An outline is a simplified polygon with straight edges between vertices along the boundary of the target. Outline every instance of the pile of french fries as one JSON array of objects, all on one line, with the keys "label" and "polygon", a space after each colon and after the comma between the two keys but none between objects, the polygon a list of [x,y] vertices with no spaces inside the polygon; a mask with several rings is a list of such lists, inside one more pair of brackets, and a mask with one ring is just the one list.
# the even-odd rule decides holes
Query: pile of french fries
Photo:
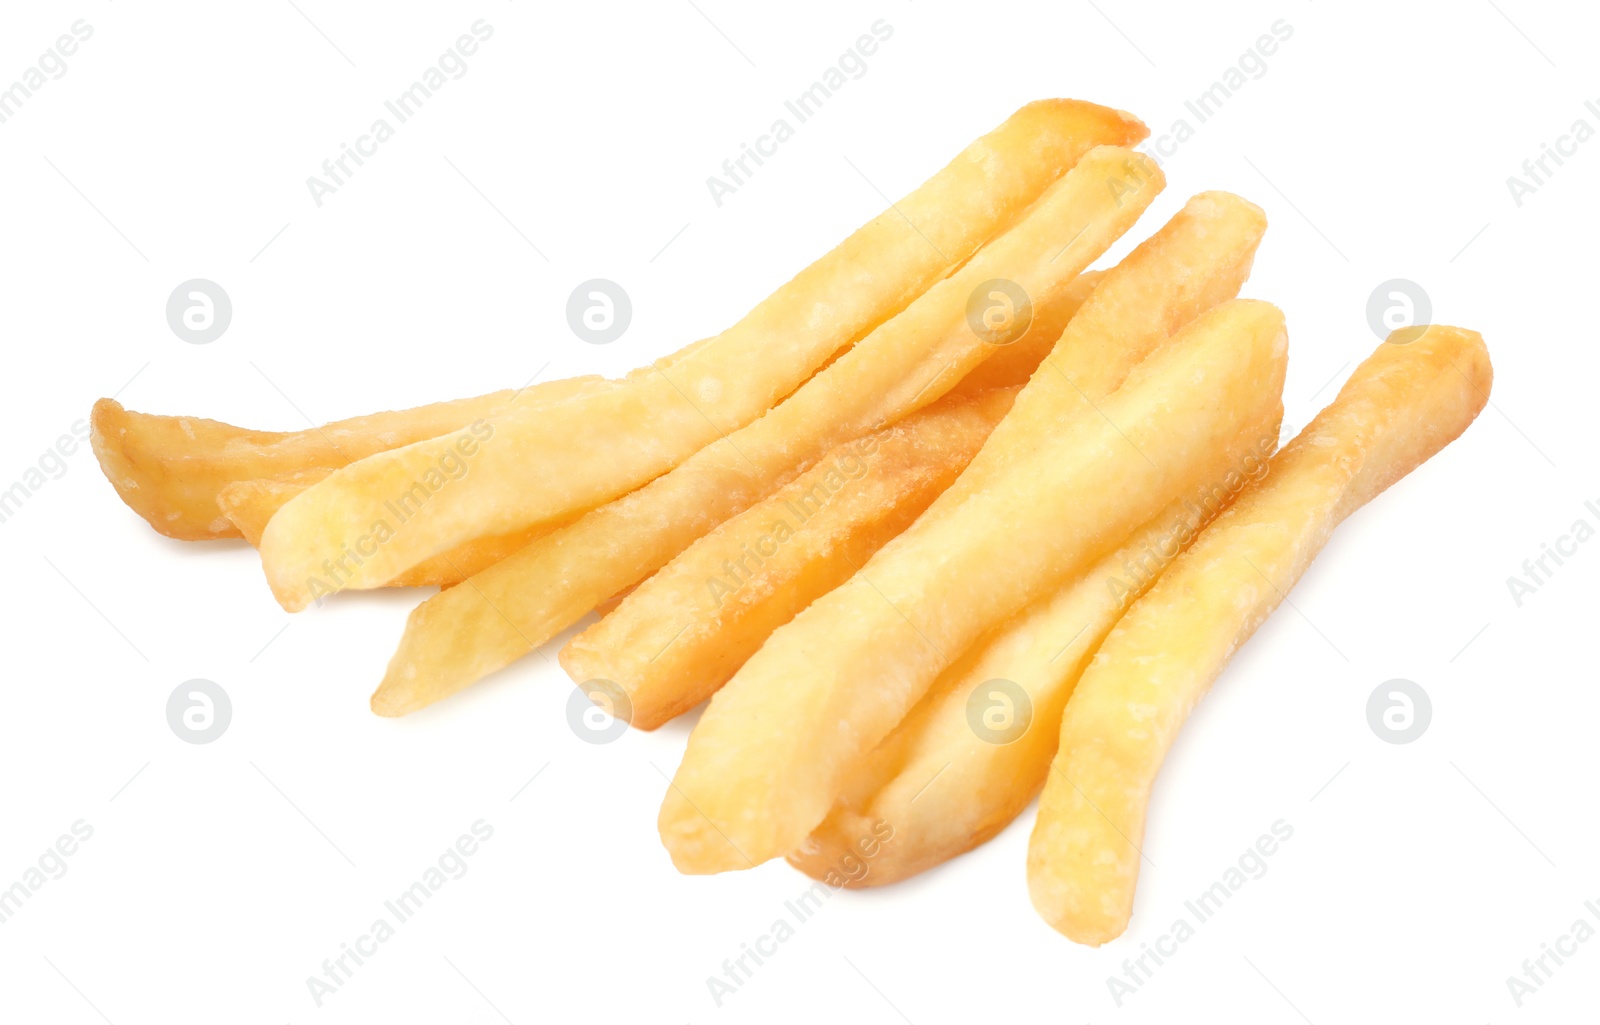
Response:
[{"label": "pile of french fries", "polygon": [[[1493,373],[1479,335],[1432,325],[1397,331],[1360,365],[1338,395],[1288,446],[1278,450],[1288,335],[1279,309],[1238,297],[1267,224],[1261,209],[1230,193],[1201,193],[1109,270],[1088,269],[1139,217],[1166,184],[1160,169],[1133,148],[1148,132],[1132,115],[1088,103],[1054,99],[1028,105],[723,331],[617,380],[583,377],[277,434],[212,421],[131,413],[107,398],[93,407],[93,450],[121,498],[163,535],[189,540],[242,537],[258,548],[271,591],[290,612],[345,589],[437,585],[413,612],[370,707],[396,717],[439,701],[523,657],[597,608],[604,613],[559,653],[574,682],[630,725],[649,730],[708,701],[660,810],[660,837],[683,873],[745,869],[777,857],[836,885],[878,885],[911,876],[984,843],[1043,791],[1026,864],[1033,903],[1049,924],[1075,941],[1097,945],[1121,935],[1130,919],[1151,786],[1179,727],[1234,652],[1279,604],[1340,521],[1457,437],[1485,405]],[[836,866],[870,851],[870,872],[842,879]]]}]

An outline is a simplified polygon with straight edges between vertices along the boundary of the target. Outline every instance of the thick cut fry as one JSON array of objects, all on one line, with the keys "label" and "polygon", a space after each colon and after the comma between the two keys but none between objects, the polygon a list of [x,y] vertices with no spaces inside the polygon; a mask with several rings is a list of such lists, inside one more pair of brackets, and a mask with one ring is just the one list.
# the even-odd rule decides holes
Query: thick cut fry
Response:
[{"label": "thick cut fry", "polygon": [[401,715],[448,695],[529,652],[609,596],[660,568],[714,526],[769,494],[833,447],[905,416],[942,395],[997,348],[974,330],[968,314],[971,297],[986,283],[1002,277],[1024,288],[1035,306],[1048,309],[1076,294],[1071,286],[1075,275],[1129,226],[1160,189],[1160,172],[1148,163],[1142,180],[1117,193],[1107,183],[1128,178],[1132,151],[1103,147],[1088,154],[1029,211],[1026,218],[855,346],[764,417],[703,450],[675,469],[625,498],[598,509],[476,577],[470,586],[436,596],[413,613],[398,651],[371,705],[378,714]]},{"label": "thick cut fry", "polygon": [[895,425],[839,446],[794,481],[706,535],[634,591],[612,613],[574,639],[561,651],[561,662],[576,683],[602,678],[616,684],[627,699],[614,711],[637,728],[653,729],[699,703],[720,687],[772,632],[811,602],[844,581],[881,546],[904,529],[959,474],[1010,405],[1016,391],[1005,388],[971,400],[953,395]]},{"label": "thick cut fry", "polygon": [[695,730],[659,816],[660,833],[680,872],[708,872],[747,867],[794,850],[821,821],[867,754],[907,714],[949,662],[985,632],[1108,552],[1178,496],[1199,484],[1205,454],[1223,446],[1278,405],[1285,365],[1286,339],[1281,314],[1269,304],[1236,300],[1209,311],[1133,372],[1121,388],[958,505],[935,507],[877,553],[851,581],[820,599],[775,633],[714,698]]},{"label": "thick cut fry", "polygon": [[[1165,547],[1191,538],[1244,479],[1229,471],[1240,465],[1262,469],[1276,444],[1279,410],[1268,424],[1249,431],[1240,441],[1246,451],[1208,453],[1212,484],[1199,502],[1185,497],[1144,527],[1116,553],[997,630],[945,671],[912,713],[874,751],[825,821],[790,860],[804,871],[826,874],[877,821],[893,825],[896,842],[873,861],[873,870],[851,885],[882,885],[921,871],[981,844],[1015,817],[1038,790],[1053,755],[1062,708],[1084,664],[1127,605],[1128,592],[1143,589],[1172,553]],[[1200,312],[1237,294],[1266,223],[1258,208],[1224,192],[1196,196],[1170,221],[1108,273],[1065,333],[1049,367],[1043,367],[984,451],[987,467],[970,466],[958,488],[968,492],[1000,471],[999,458],[1014,458],[1008,437],[1024,448],[1121,381],[1129,369]],[[1026,702],[1026,733],[1002,743],[969,723],[967,701],[981,686],[997,700]],[[1124,593],[1107,595],[1105,582],[1120,580]]]},{"label": "thick cut fry", "polygon": [[804,872],[823,879],[881,821],[894,829],[894,842],[873,858],[872,871],[844,884],[862,887],[889,884],[933,867],[987,841],[1018,816],[1042,786],[1056,748],[1062,711],[1088,660],[1123,613],[1247,482],[1263,474],[1277,442],[1282,406],[1264,422],[1244,431],[1228,449],[1205,454],[1207,484],[1171,505],[1115,551],[1049,597],[1034,604],[972,648],[944,672],[910,714],[875,748],[859,775],[852,778],[825,821],[788,860]]},{"label": "thick cut fry", "polygon": [[1077,942],[1099,945],[1123,933],[1131,914],[1150,792],[1161,763],[1184,720],[1234,653],[1277,606],[1343,519],[1449,443],[1469,425],[1486,402],[1493,372],[1480,336],[1460,329],[1438,326],[1398,331],[1356,370],[1332,404],[1272,460],[1269,475],[1251,487],[1200,536],[1114,628],[1079,682],[1062,719],[1059,750],[1045,786],[1028,856],[1029,890],[1035,907],[1050,925]]},{"label": "thick cut fry", "polygon": [[[386,504],[413,489],[463,438],[448,436],[386,452],[346,467],[289,502],[269,524],[260,547],[269,582],[283,607],[294,611],[322,591],[378,585],[428,557],[474,537],[509,533],[617,498],[672,468],[709,443],[755,420],[807,379],[820,365],[889,319],[971,257],[985,241],[1013,223],[1065,170],[1096,144],[1132,142],[1146,132],[1131,116],[1089,104],[1055,101],[1029,104],[886,213],[873,220],[769,297],[737,324],[674,365],[570,404],[561,417],[506,413],[474,461],[473,472],[436,490],[402,523],[393,523]],[[323,563],[338,562],[353,548],[363,556],[329,581]]]}]

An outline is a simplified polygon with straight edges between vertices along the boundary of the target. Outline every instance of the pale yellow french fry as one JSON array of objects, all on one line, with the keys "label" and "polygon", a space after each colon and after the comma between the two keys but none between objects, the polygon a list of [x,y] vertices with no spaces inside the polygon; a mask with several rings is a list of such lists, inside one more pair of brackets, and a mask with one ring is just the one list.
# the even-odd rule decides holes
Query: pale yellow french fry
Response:
[{"label": "pale yellow french fry", "polygon": [[850,581],[824,596],[774,633],[714,698],[694,731],[658,818],[663,840],[681,872],[708,872],[744,868],[795,850],[821,821],[865,757],[912,708],[944,668],[982,634],[1105,554],[1174,499],[1199,484],[1206,453],[1225,446],[1250,424],[1260,422],[1279,404],[1287,344],[1282,315],[1269,304],[1236,300],[1208,311],[1129,375],[1123,386],[958,505],[936,506],[876,554]]},{"label": "pale yellow french fry", "polygon": [[[657,477],[708,444],[760,417],[836,353],[868,334],[970,258],[985,241],[1014,222],[1060,175],[1095,144],[1132,142],[1146,134],[1142,124],[1121,112],[1069,100],[1029,104],[907,197],[784,285],[737,324],[673,365],[569,404],[560,415],[503,414],[492,436],[448,436],[386,452],[347,466],[290,501],[268,525],[260,548],[269,583],[281,604],[293,612],[323,592],[382,584],[422,560],[476,537],[511,533],[618,497]],[[425,489],[425,498],[401,521],[389,508],[464,443],[477,450],[467,475]]]},{"label": "pale yellow french fry", "polygon": [[[1244,452],[1211,452],[1205,495],[1186,496],[1142,528],[1123,548],[996,630],[947,669],[909,716],[875,749],[858,776],[852,777],[828,818],[789,860],[802,870],[824,875],[878,822],[894,827],[895,842],[873,857],[872,870],[848,885],[877,886],[917,873],[982,843],[1010,821],[1036,794],[1054,753],[1061,709],[1083,665],[1121,613],[1129,592],[1147,587],[1164,556],[1153,554],[1179,538],[1190,538],[1244,479],[1229,472],[1242,463],[1259,469],[1275,447],[1280,410],[1273,411],[1269,424],[1253,427],[1239,440]],[[1195,195],[1176,216],[1105,275],[1060,339],[1050,366],[1043,366],[984,451],[940,504],[993,479],[1007,461],[1123,380],[1129,370],[1200,312],[1237,294],[1266,225],[1257,207],[1224,192]],[[969,723],[967,702],[975,690],[997,680],[996,701],[1017,700],[1028,705],[1027,733],[1003,743],[990,743]],[[1125,580],[1123,594],[1107,594],[1106,581]]]},{"label": "pale yellow french fry", "polygon": [[894,830],[894,840],[871,858],[871,871],[845,881],[849,887],[882,886],[927,870],[988,840],[1013,820],[1039,792],[1055,752],[1062,711],[1088,660],[1126,609],[1248,482],[1263,474],[1278,439],[1281,405],[1265,421],[1242,432],[1232,445],[1203,455],[1207,482],[1166,509],[1090,569],[993,631],[943,673],[913,710],[873,751],[857,776],[851,778],[826,819],[787,860],[806,873],[823,879],[881,822]]},{"label": "pale yellow french fry", "polygon": [[902,531],[962,470],[1009,407],[1016,389],[1001,389],[970,399],[952,395],[894,425],[837,447],[790,484],[714,529],[635,589],[616,609],[564,646],[559,660],[576,683],[606,679],[613,713],[641,729],[653,729],[710,696],[780,626],[815,599],[844,581],[888,540]]},{"label": "pale yellow french fry", "polygon": [[[765,497],[833,447],[909,414],[941,396],[996,350],[968,319],[971,299],[988,282],[1003,278],[1024,289],[1034,305],[1046,310],[1074,296],[1073,278],[1132,224],[1162,186],[1159,170],[1130,150],[1101,146],[1087,155],[1040,199],[1021,221],[810,380],[764,417],[712,445],[636,492],[592,512],[475,577],[470,584],[435,596],[415,611],[371,707],[379,714],[398,715],[425,706],[520,658],[608,597],[655,571],[713,527]],[[1120,193],[1109,185],[1126,182]]]},{"label": "pale yellow french fry", "polygon": [[[512,535],[474,539],[416,565],[384,586],[430,586],[449,587],[518,551],[554,528],[541,525]],[[218,506],[251,545],[259,546],[261,534],[272,516],[295,495],[332,472],[328,467],[298,472],[287,479],[242,481],[225,486],[217,497]]]},{"label": "pale yellow french fry", "polygon": [[1079,681],[1062,720],[1058,752],[1044,788],[1028,855],[1028,882],[1033,905],[1050,925],[1077,942],[1099,945],[1122,934],[1131,916],[1150,793],[1161,764],[1183,722],[1231,657],[1283,600],[1341,520],[1459,436],[1486,404],[1493,374],[1481,337],[1474,332],[1436,325],[1397,332],[1357,369],[1334,401],[1271,461],[1269,473],[1240,496],[1157,581],[1114,628]]}]

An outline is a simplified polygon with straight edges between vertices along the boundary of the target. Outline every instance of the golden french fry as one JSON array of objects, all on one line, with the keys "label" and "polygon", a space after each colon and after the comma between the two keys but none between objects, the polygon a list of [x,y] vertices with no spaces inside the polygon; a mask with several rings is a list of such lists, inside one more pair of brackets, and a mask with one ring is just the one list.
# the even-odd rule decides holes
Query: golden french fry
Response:
[{"label": "golden french fry", "polygon": [[912,527],[881,549],[849,582],[819,599],[771,636],[711,701],[694,732],[658,818],[661,835],[680,872],[713,872],[750,866],[795,850],[821,821],[871,749],[907,714],[945,667],[985,632],[1105,554],[1179,495],[1199,484],[1205,454],[1225,445],[1279,404],[1287,345],[1282,315],[1269,304],[1236,300],[1208,311],[1130,374],[1120,389],[1066,425],[987,487],[959,503],[931,507]]},{"label": "golden french fry", "polygon": [[1028,855],[1028,882],[1033,904],[1048,924],[1077,942],[1099,945],[1123,933],[1131,915],[1150,792],[1163,759],[1185,719],[1233,654],[1282,601],[1341,520],[1459,436],[1486,403],[1493,373],[1481,337],[1474,332],[1436,325],[1397,332],[1357,369],[1333,403],[1272,460],[1266,478],[1246,490],[1159,579],[1114,628],[1080,680],[1062,719],[1058,752],[1044,788]]},{"label": "golden french fry", "polygon": [[894,830],[894,842],[873,857],[872,870],[843,884],[863,887],[895,883],[982,844],[1011,822],[1038,793],[1055,752],[1062,711],[1087,661],[1128,606],[1247,482],[1263,473],[1278,438],[1281,405],[1264,422],[1242,432],[1231,447],[1204,454],[1207,484],[1171,505],[1093,567],[993,631],[946,670],[907,717],[873,750],[858,775],[851,778],[825,820],[787,860],[806,873],[823,879],[878,822]]},{"label": "golden french fry", "polygon": [[[983,843],[1018,814],[1040,787],[1054,751],[1061,709],[1083,665],[1126,606],[1127,594],[1106,594],[1105,581],[1119,579],[1125,561],[1143,563],[1175,537],[1191,538],[1243,478],[1228,476],[1229,489],[1217,489],[1197,503],[1186,496],[1143,527],[1117,552],[993,632],[943,673],[910,715],[874,750],[860,774],[851,778],[827,819],[789,860],[804,871],[826,873],[876,821],[895,829],[895,843],[874,859],[872,871],[850,885],[881,885],[914,874]],[[1178,214],[1108,273],[1066,329],[1058,347],[985,448],[986,468],[974,463],[948,495],[971,490],[1003,470],[999,463],[1057,428],[1070,413],[1113,389],[1136,363],[1206,308],[1233,297],[1242,284],[1266,223],[1258,208],[1224,192],[1194,196]],[[997,702],[1021,701],[1027,733],[1005,743],[990,743],[968,719],[967,702],[974,691],[994,682]],[[1206,481],[1220,481],[1242,461],[1259,468],[1275,448],[1280,410],[1273,410],[1269,424],[1255,426],[1240,440],[1244,453],[1209,452]],[[1130,576],[1126,590],[1139,590],[1154,578],[1150,571]]]},{"label": "golden french fry", "polygon": [[[1077,273],[1130,225],[1162,186],[1159,171],[1126,149],[1101,147],[1088,154],[1035,204],[1024,220],[990,243],[954,275],[938,283],[828,366],[765,416],[704,450],[636,492],[592,512],[477,576],[468,586],[437,595],[415,611],[371,707],[379,714],[399,715],[425,706],[512,662],[575,621],[599,602],[657,570],[713,527],[763,498],[833,447],[911,413],[942,395],[997,348],[969,320],[972,297],[1000,278],[1025,291],[1033,305],[1046,310],[1079,294],[1070,286]],[[1120,192],[1108,187],[1143,169],[1143,177]]]},{"label": "golden french fry", "polygon": [[844,581],[888,540],[902,531],[958,475],[1011,404],[1015,389],[1001,389],[970,399],[952,395],[894,425],[839,446],[788,485],[713,530],[640,585],[617,609],[564,646],[559,659],[576,683],[606,679],[615,714],[641,729],[653,729],[699,703],[720,687],[772,632],[811,602]]},{"label": "golden french fry", "polygon": [[[868,334],[967,261],[984,242],[1017,220],[1051,183],[1095,144],[1141,139],[1146,130],[1131,116],[1087,103],[1053,101],[1027,105],[892,209],[870,222],[751,311],[744,319],[678,363],[568,404],[561,415],[503,414],[490,437],[458,433],[379,454],[345,467],[289,502],[269,524],[262,538],[261,557],[275,595],[291,612],[329,591],[382,584],[423,559],[475,537],[509,533],[619,497],[657,477],[712,442],[760,417],[835,354]],[[456,481],[439,477],[440,462],[466,453],[472,448],[471,471]],[[422,499],[401,520],[389,506],[419,487]]]}]

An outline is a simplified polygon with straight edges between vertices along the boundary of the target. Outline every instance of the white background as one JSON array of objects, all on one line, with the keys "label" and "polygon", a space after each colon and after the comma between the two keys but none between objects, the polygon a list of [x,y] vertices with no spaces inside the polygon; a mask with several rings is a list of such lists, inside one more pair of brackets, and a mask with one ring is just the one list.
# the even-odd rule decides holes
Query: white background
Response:
[{"label": "white background", "polygon": [[[135,408],[277,429],[523,384],[530,376],[622,371],[720,329],[833,244],[1031,98],[1072,95],[1132,110],[1160,134],[1186,116],[1196,134],[1165,162],[1170,186],[1132,235],[1148,234],[1196,191],[1228,188],[1263,205],[1272,223],[1245,294],[1282,305],[1292,332],[1286,423],[1301,426],[1376,343],[1364,311],[1376,284],[1398,276],[1424,285],[1438,320],[1482,330],[1497,368],[1493,403],[1461,440],[1345,524],[1283,608],[1236,658],[1172,752],[1155,796],[1135,917],[1125,938],[1097,951],[1071,945],[1035,917],[1022,868],[1032,810],[991,844],[921,878],[883,891],[838,894],[719,1009],[705,985],[809,883],[781,863],[713,879],[678,877],[655,836],[655,814],[689,724],[596,747],[569,730],[556,643],[469,693],[397,722],[366,708],[416,593],[356,595],[291,618],[276,607],[243,543],[182,544],[159,537],[120,503],[84,448],[0,530],[5,634],[0,887],[9,886],[78,818],[95,833],[0,932],[0,1020],[65,1022],[1026,1021],[1574,1021],[1600,997],[1600,942],[1590,941],[1518,1009],[1505,982],[1600,900],[1600,832],[1594,821],[1596,543],[1588,543],[1518,608],[1505,581],[1600,501],[1593,440],[1596,140],[1517,206],[1505,183],[1600,98],[1590,50],[1600,23],[1576,3],[1253,3],[1052,3],[566,4],[115,3],[7,4],[0,33],[0,85],[9,84],[80,17],[95,34],[0,130],[3,405],[0,489],[11,485],[104,394]],[[319,209],[304,184],[480,17],[495,33],[441,92]],[[716,207],[704,183],[881,17],[894,35],[747,185]],[[305,985],[480,817],[495,832],[453,881],[318,1010]],[[1254,879],[1119,1009],[1106,984],[1279,818],[1295,832]],[[577,342],[563,316],[572,286],[596,275],[621,281],[634,299],[633,327],[607,348]],[[163,317],[168,293],[193,276],[219,281],[233,298],[233,326],[213,345],[185,345]],[[215,680],[232,696],[232,727],[209,746],[180,742],[164,718],[168,693],[194,676]],[[1432,698],[1432,727],[1411,745],[1385,744],[1366,724],[1368,694],[1396,676],[1418,681]],[[1203,125],[1184,109],[1280,18],[1294,33],[1253,79]]]}]

